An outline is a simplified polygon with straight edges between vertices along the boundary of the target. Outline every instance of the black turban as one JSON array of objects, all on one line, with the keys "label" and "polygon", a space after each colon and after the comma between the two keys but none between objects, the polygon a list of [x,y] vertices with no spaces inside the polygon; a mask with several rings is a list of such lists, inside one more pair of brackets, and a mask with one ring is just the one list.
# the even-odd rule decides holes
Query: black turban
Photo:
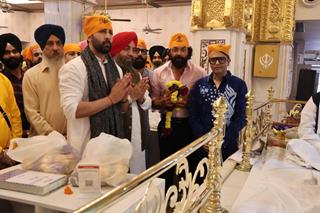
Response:
[{"label": "black turban", "polygon": [[37,28],[34,34],[35,39],[41,48],[43,50],[47,42],[47,41],[51,35],[54,35],[59,38],[62,44],[64,45],[65,41],[65,34],[64,30],[61,26],[50,24],[45,24]]},{"label": "black turban", "polygon": [[6,33],[1,35],[0,36],[0,59],[2,59],[5,52],[5,50],[7,43],[10,43],[17,51],[21,53],[22,49],[22,45],[20,39],[15,35],[11,33]]},{"label": "black turban", "polygon": [[158,45],[154,45],[156,46],[152,46],[149,50],[149,55],[151,60],[152,60],[156,52],[158,52],[158,53],[161,57],[164,51],[165,51],[165,47]]}]

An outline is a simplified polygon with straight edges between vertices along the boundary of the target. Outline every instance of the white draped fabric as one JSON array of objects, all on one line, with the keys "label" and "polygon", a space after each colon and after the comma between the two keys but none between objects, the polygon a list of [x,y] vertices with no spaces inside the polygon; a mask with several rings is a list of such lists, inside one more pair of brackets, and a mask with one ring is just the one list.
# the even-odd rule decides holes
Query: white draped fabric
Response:
[{"label": "white draped fabric", "polygon": [[255,213],[302,213],[300,212],[316,213],[320,212],[320,172],[302,167],[286,159],[287,151],[284,149],[272,147],[268,147],[266,155],[256,162],[252,169],[246,182],[236,200],[230,212],[245,213],[246,212]]}]

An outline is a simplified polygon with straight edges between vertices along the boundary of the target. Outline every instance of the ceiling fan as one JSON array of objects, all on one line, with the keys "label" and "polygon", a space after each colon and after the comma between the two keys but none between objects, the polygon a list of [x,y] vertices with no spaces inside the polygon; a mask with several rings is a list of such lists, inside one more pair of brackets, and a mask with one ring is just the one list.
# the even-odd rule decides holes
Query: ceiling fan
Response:
[{"label": "ceiling fan", "polygon": [[144,2],[142,3],[146,4],[146,17],[147,25],[141,30],[146,34],[152,33],[156,34],[160,34],[162,32],[159,32],[163,29],[159,28],[151,28],[149,24],[148,17],[148,12],[149,2],[147,0],[143,0]]}]

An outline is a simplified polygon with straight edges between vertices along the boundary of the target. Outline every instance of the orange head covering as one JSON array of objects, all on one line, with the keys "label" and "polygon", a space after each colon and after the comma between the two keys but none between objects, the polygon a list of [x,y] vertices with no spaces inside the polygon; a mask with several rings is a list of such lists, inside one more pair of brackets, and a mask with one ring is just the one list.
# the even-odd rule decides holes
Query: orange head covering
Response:
[{"label": "orange head covering", "polygon": [[231,45],[219,44],[213,44],[208,46],[208,54],[209,58],[213,56],[216,52],[220,52],[228,56],[229,58],[229,52],[231,48]]},{"label": "orange head covering", "polygon": [[79,52],[80,54],[81,50],[80,45],[75,43],[68,43],[64,45],[64,53],[71,52]]},{"label": "orange head covering", "polygon": [[137,47],[142,49],[143,47],[143,49],[147,49],[147,46],[144,40],[139,38],[137,42]]},{"label": "orange head covering", "polygon": [[149,69],[150,71],[152,67],[152,63],[151,60],[149,56],[147,56],[146,65],[145,63],[145,68]]},{"label": "orange head covering", "polygon": [[36,49],[40,49],[40,46],[38,44],[35,44],[31,45],[31,46],[24,49],[22,53],[22,55],[24,58],[25,59],[31,61],[32,61],[33,57],[33,51],[38,50]]},{"label": "orange head covering", "polygon": [[86,16],[83,24],[83,28],[85,33],[87,37],[89,37],[93,34],[100,31],[100,30],[107,29],[112,29],[112,25],[111,21],[107,16],[103,15],[94,15],[90,16]]},{"label": "orange head covering", "polygon": [[[29,56],[30,50],[29,51],[30,47],[26,47],[22,52],[22,55],[24,59],[29,60],[30,60],[29,57],[30,59],[30,54]],[[32,60],[32,56],[31,54],[31,58]]]},{"label": "orange head covering", "polygon": [[169,42],[169,47],[170,49],[174,47],[190,47],[188,40],[185,34],[179,33],[177,33],[173,35],[172,36]]}]

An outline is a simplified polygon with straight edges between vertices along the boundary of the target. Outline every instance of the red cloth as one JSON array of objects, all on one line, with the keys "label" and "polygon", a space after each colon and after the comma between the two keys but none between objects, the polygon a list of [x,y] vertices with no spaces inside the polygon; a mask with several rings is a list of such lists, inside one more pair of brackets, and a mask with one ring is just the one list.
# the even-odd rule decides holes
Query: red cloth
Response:
[{"label": "red cloth", "polygon": [[121,32],[113,36],[112,40],[112,44],[111,53],[112,57],[113,57],[119,53],[125,48],[129,45],[129,43],[133,41],[135,44],[136,47],[137,43],[137,34],[134,32]]}]

